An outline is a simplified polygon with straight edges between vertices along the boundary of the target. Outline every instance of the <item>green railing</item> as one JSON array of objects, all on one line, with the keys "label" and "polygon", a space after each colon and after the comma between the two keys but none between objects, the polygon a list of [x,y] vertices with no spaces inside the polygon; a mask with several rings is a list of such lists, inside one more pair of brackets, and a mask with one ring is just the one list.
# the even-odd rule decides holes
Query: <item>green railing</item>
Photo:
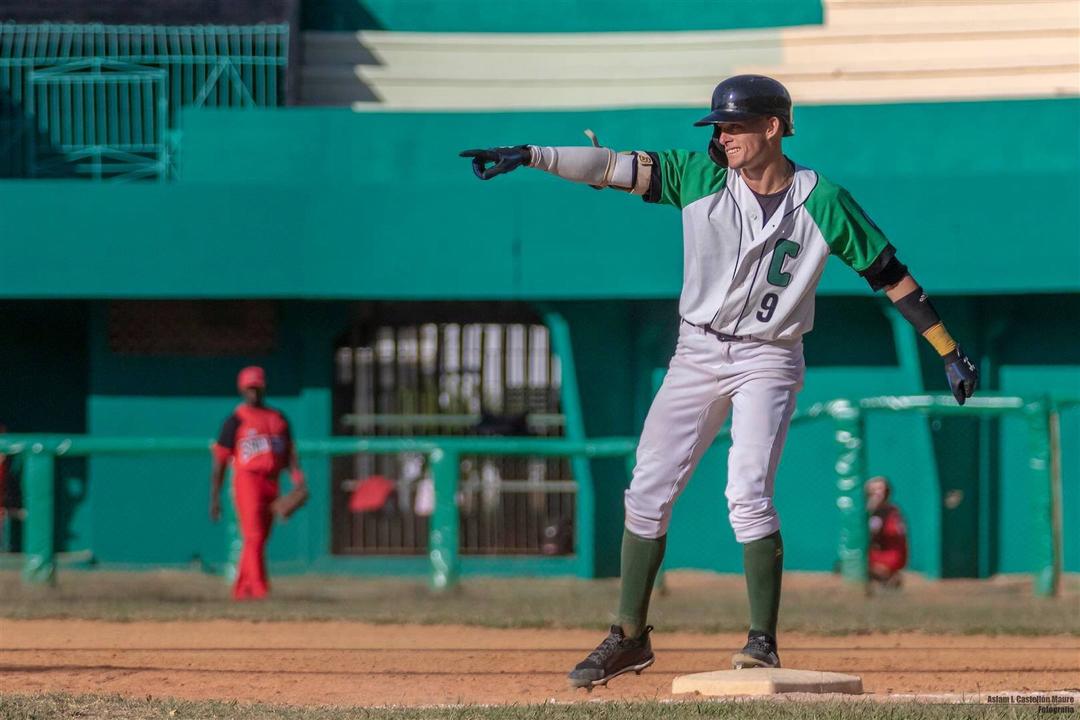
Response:
[{"label": "green railing", "polygon": [[124,179],[163,178],[173,175],[180,107],[269,107],[284,104],[289,25],[227,26],[149,26],[0,23],[0,125],[7,131],[0,145],[0,177],[80,177]]},{"label": "green railing", "polygon": [[[796,414],[793,424],[832,419],[835,426],[840,571],[846,580],[865,584],[868,579],[868,521],[863,494],[867,466],[866,433],[867,416],[876,413],[914,412],[930,416],[941,415],[977,417],[1018,415],[1028,421],[1029,478],[1037,536],[1033,538],[1034,591],[1038,596],[1055,596],[1059,591],[1062,555],[1061,488],[1059,410],[1080,404],[1080,400],[1048,397],[979,396],[958,407],[951,395],[875,396],[858,400],[839,399],[810,406]],[[429,529],[428,545],[432,588],[440,590],[453,586],[459,579],[459,512],[456,499],[462,455],[568,456],[587,468],[589,458],[627,457],[628,474],[632,467],[636,441],[627,437],[584,440],[561,438],[433,437],[343,437],[298,441],[298,449],[305,458],[364,453],[424,453],[429,459],[435,487],[435,509]],[[207,452],[211,441],[199,438],[155,438],[43,435],[0,435],[0,453],[24,454],[23,479],[25,513],[23,578],[29,583],[49,583],[55,579],[56,563],[53,535],[54,507],[54,464],[56,457]],[[589,473],[577,474],[576,551],[579,561],[592,561],[596,497]]]},{"label": "green railing", "polygon": [[928,416],[996,417],[1013,415],[1025,418],[1028,426],[1028,471],[1036,536],[1032,538],[1035,595],[1056,596],[1060,589],[1063,538],[1060,424],[1060,410],[1080,404],[1080,399],[1047,396],[1031,398],[982,394],[959,406],[951,395],[928,395],[882,396],[851,400],[842,399],[816,404],[797,414],[796,421],[830,416],[836,423],[835,439],[839,447],[836,465],[838,498],[837,505],[842,516],[839,549],[842,576],[847,580],[865,584],[868,579],[868,526],[863,490],[866,474],[866,423],[868,415],[876,413],[917,413]]},{"label": "green railing", "polygon": [[[422,453],[429,458],[435,489],[435,508],[429,528],[428,545],[432,587],[439,590],[455,585],[459,577],[459,512],[456,499],[462,455],[566,456],[583,459],[627,456],[635,452],[636,441],[626,438],[579,440],[554,438],[432,437],[343,437],[297,441],[298,450],[304,458],[359,454]],[[25,510],[23,579],[32,584],[52,583],[55,578],[56,566],[53,525],[55,516],[54,467],[55,458],[82,456],[209,453],[210,440],[197,438],[106,437],[47,435],[0,435],[0,452],[24,455],[22,474]],[[591,481],[578,477],[577,484],[575,548],[580,560],[592,558],[594,491]]]}]

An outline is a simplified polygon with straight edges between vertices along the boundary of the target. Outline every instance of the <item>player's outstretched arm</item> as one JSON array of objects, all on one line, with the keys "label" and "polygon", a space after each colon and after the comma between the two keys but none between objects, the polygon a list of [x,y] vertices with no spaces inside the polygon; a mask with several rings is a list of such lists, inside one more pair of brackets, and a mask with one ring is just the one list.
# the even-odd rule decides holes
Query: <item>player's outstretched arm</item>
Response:
[{"label": "player's outstretched arm", "polygon": [[945,328],[944,324],[923,290],[910,274],[905,274],[898,282],[885,286],[886,294],[898,310],[935,349],[943,359],[950,389],[960,406],[972,396],[978,385],[979,375],[975,365],[961,349]]},{"label": "player's outstretched arm", "polygon": [[536,168],[573,182],[587,184],[597,188],[611,187],[636,194],[643,194],[648,189],[652,168],[652,159],[646,153],[617,153],[605,147],[553,147],[529,145],[464,150],[458,155],[472,159],[472,167],[475,175],[482,180],[488,180],[523,166]]}]

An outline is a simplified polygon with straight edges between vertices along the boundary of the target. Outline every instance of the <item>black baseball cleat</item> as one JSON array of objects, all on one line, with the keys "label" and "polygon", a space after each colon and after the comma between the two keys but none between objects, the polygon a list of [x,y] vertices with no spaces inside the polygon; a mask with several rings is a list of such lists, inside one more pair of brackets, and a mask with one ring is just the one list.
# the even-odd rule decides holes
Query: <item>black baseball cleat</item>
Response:
[{"label": "black baseball cleat", "polygon": [[654,662],[655,658],[651,649],[649,634],[652,630],[652,626],[648,626],[639,638],[626,638],[621,626],[613,625],[608,636],[603,642],[568,674],[571,687],[591,689],[598,685],[606,685],[610,679],[628,672],[640,673]]},{"label": "black baseball cleat", "polygon": [[776,640],[766,632],[750,630],[747,643],[741,651],[734,654],[732,658],[733,669],[762,668],[780,668],[781,664],[778,656]]}]

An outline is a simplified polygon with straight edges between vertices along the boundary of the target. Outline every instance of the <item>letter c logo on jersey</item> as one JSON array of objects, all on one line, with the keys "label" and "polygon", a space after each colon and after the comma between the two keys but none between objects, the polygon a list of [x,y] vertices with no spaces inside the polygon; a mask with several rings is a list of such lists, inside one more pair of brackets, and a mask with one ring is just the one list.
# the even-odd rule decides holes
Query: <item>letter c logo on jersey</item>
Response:
[{"label": "letter c logo on jersey", "polygon": [[776,242],[767,278],[769,283],[778,287],[785,287],[791,282],[791,274],[783,270],[784,261],[787,257],[796,258],[801,250],[801,246],[791,240],[781,238]]}]

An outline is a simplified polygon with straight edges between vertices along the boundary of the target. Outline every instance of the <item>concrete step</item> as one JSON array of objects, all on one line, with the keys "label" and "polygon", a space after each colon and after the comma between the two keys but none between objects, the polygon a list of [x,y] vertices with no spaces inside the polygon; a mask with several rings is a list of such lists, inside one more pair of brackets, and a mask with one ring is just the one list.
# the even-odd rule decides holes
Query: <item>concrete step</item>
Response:
[{"label": "concrete step", "polygon": [[875,42],[867,40],[858,48],[853,42],[764,44],[757,47],[697,49],[672,48],[650,51],[640,48],[631,53],[609,53],[601,55],[586,49],[564,52],[532,53],[472,53],[441,50],[433,52],[384,51],[372,52],[370,61],[333,63],[305,63],[303,77],[335,77],[356,72],[369,79],[390,78],[443,80],[448,79],[555,79],[578,80],[649,79],[701,73],[707,67],[711,76],[730,68],[797,66],[810,73],[895,69],[899,71],[1004,67],[1023,65],[1036,66],[1066,64],[1079,58],[1080,31],[1056,30],[998,38],[969,37],[952,40],[930,41],[919,38],[892,38]]},{"label": "concrete step", "polygon": [[304,76],[331,77],[347,73],[377,82],[457,82],[486,81],[560,82],[571,84],[586,82],[599,84],[627,81],[659,81],[689,76],[716,76],[728,71],[795,72],[815,75],[872,72],[914,73],[1006,69],[1021,67],[1036,68],[1076,64],[1080,61],[1064,41],[1048,42],[1033,47],[1020,43],[996,43],[979,53],[966,53],[954,46],[911,46],[908,52],[875,54],[864,58],[838,54],[821,57],[807,50],[790,50],[780,56],[745,54],[741,56],[717,55],[704,58],[700,63],[665,56],[665,63],[649,63],[646,58],[629,59],[623,64],[605,62],[589,65],[573,62],[572,58],[533,58],[511,62],[504,59],[483,71],[471,64],[447,62],[428,64],[390,62],[384,65],[306,67]]},{"label": "concrete step", "polygon": [[834,29],[843,29],[849,27],[879,27],[898,21],[930,27],[953,26],[966,26],[971,23],[994,23],[1007,27],[1019,27],[1028,22],[1050,22],[1066,25],[1080,23],[1080,9],[1074,0],[827,0],[824,6],[825,26]]},{"label": "concrete step", "polygon": [[[568,110],[595,107],[705,107],[717,78],[695,78],[660,84],[649,82],[598,87],[585,85],[571,87],[538,84],[525,87],[515,84],[480,84],[410,85],[403,83],[380,83],[369,90],[381,99],[379,103],[357,101],[352,106],[356,111],[405,110],[508,110],[523,109]],[[798,105],[825,104],[845,104],[1051,97],[1076,97],[1080,92],[1077,67],[1068,70],[1042,73],[1036,75],[1020,72],[1014,76],[957,75],[927,78],[868,76],[833,77],[818,79],[791,78],[779,73],[774,73],[789,89]],[[344,92],[328,104],[346,104],[348,92]],[[537,97],[548,99],[538,103]]]},{"label": "concrete step", "polygon": [[302,101],[308,104],[380,103],[384,107],[477,109],[701,104],[719,77],[746,71],[772,75],[787,83],[798,103],[813,103],[996,97],[1004,98],[1073,95],[1080,81],[1080,2],[1063,0],[827,0],[825,25],[778,29],[697,32],[517,34],[491,33],[308,32],[303,36],[305,64],[301,71]]}]

